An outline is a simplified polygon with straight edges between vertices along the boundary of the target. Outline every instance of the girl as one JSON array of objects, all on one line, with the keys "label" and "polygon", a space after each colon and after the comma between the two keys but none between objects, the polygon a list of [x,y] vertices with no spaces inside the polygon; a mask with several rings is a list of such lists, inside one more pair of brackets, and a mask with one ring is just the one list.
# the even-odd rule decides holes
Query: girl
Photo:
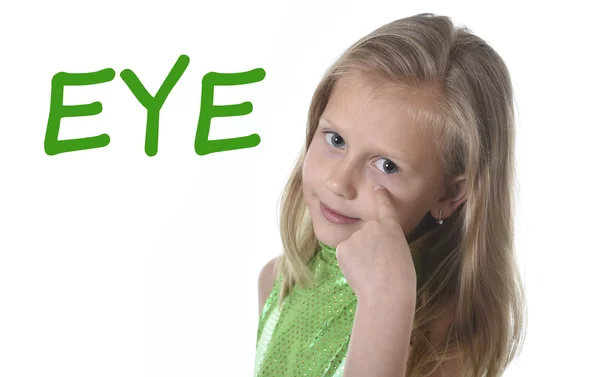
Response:
[{"label": "girl", "polygon": [[499,377],[523,346],[525,301],[513,247],[514,126],[511,78],[503,61],[488,44],[465,28],[455,28],[449,18],[426,13],[398,20],[383,26],[356,42],[330,67],[317,88],[310,105],[305,146],[282,196],[280,223],[284,254],[266,264],[259,275],[259,322],[257,334],[255,376],[394,376]]}]

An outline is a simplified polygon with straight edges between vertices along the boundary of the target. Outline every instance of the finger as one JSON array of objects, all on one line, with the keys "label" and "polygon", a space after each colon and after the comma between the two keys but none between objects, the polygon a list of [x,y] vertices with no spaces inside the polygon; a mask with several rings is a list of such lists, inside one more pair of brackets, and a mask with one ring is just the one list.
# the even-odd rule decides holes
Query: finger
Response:
[{"label": "finger", "polygon": [[379,216],[380,219],[387,217],[390,217],[396,219],[396,209],[387,190],[381,185],[377,185],[374,189],[377,202],[378,206]]}]

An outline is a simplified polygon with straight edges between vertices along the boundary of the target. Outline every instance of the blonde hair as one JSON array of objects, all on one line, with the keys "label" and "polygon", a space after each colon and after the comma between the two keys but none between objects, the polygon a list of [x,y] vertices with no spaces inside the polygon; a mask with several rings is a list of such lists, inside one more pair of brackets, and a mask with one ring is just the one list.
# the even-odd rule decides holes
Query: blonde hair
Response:
[{"label": "blonde hair", "polygon": [[[524,339],[525,297],[514,251],[514,194],[515,182],[514,149],[515,139],[512,83],[508,70],[500,56],[484,41],[464,26],[455,28],[450,18],[424,13],[394,21],[380,27],[351,45],[327,71],[315,91],[309,109],[305,147],[298,158],[281,198],[280,228],[283,245],[283,253],[276,266],[281,278],[280,305],[296,283],[302,286],[314,283],[308,264],[319,248],[302,192],[302,168],[305,156],[333,88],[339,78],[352,72],[360,72],[382,81],[436,94],[434,100],[428,106],[414,106],[411,113],[421,124],[434,132],[446,179],[466,174],[466,201],[440,227],[428,212],[407,238],[417,273],[417,304],[413,328],[412,349],[407,366],[407,375],[413,377],[429,375],[443,361],[459,358],[463,376],[499,377],[521,349]],[[450,306],[454,319],[443,345],[432,345],[430,328]]]}]

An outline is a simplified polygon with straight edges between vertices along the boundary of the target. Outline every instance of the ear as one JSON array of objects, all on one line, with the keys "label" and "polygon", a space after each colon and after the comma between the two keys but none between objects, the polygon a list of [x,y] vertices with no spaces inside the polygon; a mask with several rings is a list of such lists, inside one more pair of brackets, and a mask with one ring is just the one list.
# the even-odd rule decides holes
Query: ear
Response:
[{"label": "ear", "polygon": [[465,175],[460,175],[452,180],[449,184],[445,186],[443,195],[438,199],[436,205],[431,210],[431,214],[435,219],[439,219],[441,209],[442,213],[442,219],[449,217],[463,204],[466,199],[466,179]]}]

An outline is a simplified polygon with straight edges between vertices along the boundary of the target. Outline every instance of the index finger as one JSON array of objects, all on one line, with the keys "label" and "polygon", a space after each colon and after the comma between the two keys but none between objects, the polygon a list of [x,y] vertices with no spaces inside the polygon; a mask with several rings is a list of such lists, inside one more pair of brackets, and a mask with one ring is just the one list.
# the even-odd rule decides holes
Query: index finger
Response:
[{"label": "index finger", "polygon": [[387,217],[390,217],[396,219],[397,214],[396,213],[396,209],[391,199],[387,190],[381,185],[377,185],[374,189],[377,202],[378,206],[379,216],[380,219]]}]

